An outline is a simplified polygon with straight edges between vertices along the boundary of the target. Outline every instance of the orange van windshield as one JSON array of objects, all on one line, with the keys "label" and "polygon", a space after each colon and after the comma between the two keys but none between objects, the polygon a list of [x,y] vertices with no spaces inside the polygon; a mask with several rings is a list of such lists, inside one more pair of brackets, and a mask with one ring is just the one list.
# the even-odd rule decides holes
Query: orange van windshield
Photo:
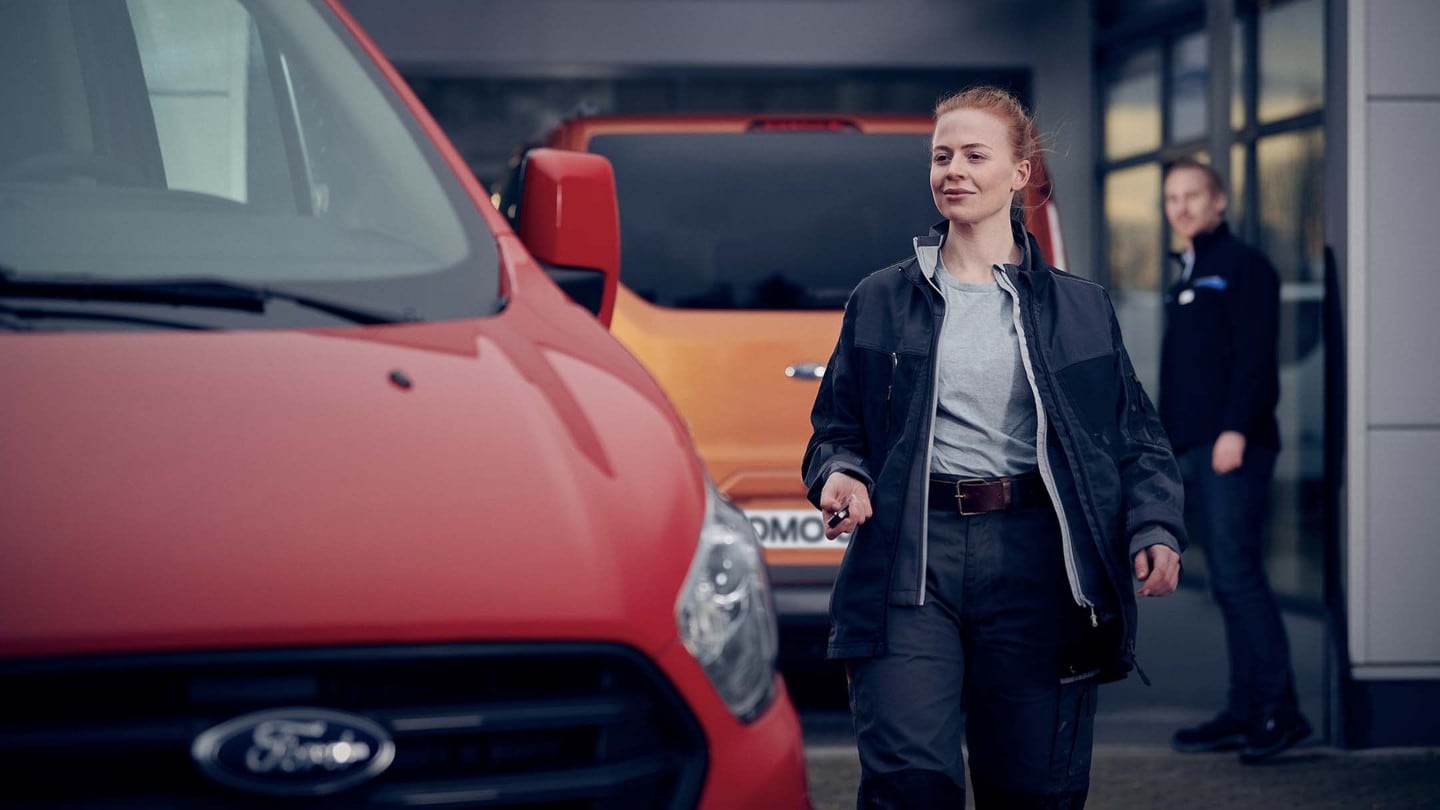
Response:
[{"label": "orange van windshield", "polygon": [[911,239],[939,220],[928,189],[928,133],[864,135],[852,132],[799,131],[785,132],[596,135],[588,148],[612,160],[622,214],[622,283],[643,299],[664,307],[700,309],[818,310],[842,308],[853,287],[866,275],[912,254]]}]

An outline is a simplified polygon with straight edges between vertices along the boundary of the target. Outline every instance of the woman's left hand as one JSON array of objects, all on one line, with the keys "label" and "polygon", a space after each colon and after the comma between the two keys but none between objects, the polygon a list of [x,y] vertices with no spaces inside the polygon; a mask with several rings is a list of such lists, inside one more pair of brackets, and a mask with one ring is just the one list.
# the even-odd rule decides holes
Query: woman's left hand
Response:
[{"label": "woman's left hand", "polygon": [[1134,556],[1134,570],[1136,578],[1142,581],[1142,585],[1137,591],[1137,595],[1159,597],[1174,593],[1178,585],[1180,573],[1180,556],[1171,547],[1161,544],[1157,544],[1146,547]]}]

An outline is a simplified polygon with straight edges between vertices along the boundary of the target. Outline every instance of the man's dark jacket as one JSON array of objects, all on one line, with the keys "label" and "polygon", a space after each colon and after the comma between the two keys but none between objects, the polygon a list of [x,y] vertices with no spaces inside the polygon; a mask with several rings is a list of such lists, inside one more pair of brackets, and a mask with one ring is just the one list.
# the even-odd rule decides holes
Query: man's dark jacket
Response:
[{"label": "man's dark jacket", "polygon": [[[1036,413],[1043,451],[1039,466],[1060,508],[1073,596],[1095,625],[1096,664],[1104,681],[1121,677],[1133,667],[1135,618],[1131,562],[1134,552],[1158,542],[1184,550],[1183,495],[1178,469],[1157,417],[1131,366],[1109,298],[1102,287],[1046,265],[1032,236],[1017,228],[1017,242],[1025,247],[1021,266],[1005,265],[1004,276],[1019,302],[1018,332],[1032,388],[1044,406]],[[801,466],[811,502],[818,505],[824,482],[835,471],[844,471],[869,485],[874,515],[853,533],[831,596],[832,629],[828,653],[834,659],[885,655],[886,614],[890,607],[924,603],[929,450],[936,407],[936,358],[945,302],[933,279],[933,259],[943,239],[939,227],[916,241],[916,256],[870,275],[855,288],[846,306],[839,341],[822,380],[812,414],[813,433]]]},{"label": "man's dark jacket", "polygon": [[1279,394],[1277,351],[1280,279],[1265,256],[1236,239],[1223,221],[1213,231],[1194,237],[1195,260],[1191,273],[1168,290],[1165,297],[1167,324],[1162,351],[1159,415],[1176,452],[1213,442],[1222,431],[1237,431],[1245,436],[1247,444],[1279,450],[1280,440],[1275,412]]}]

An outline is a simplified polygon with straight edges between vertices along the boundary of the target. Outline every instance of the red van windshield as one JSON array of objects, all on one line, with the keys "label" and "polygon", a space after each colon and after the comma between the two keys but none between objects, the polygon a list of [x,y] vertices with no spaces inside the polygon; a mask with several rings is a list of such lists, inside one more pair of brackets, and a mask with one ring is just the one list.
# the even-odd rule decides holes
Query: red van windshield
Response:
[{"label": "red van windshield", "polygon": [[[154,284],[178,280],[280,287],[348,306],[406,313],[421,320],[471,317],[494,312],[498,293],[498,260],[486,228],[468,195],[417,123],[321,4],[273,0],[99,0],[84,3],[5,0],[0,47],[0,265],[25,279]],[[260,314],[188,313],[209,328],[289,327],[331,322],[314,311],[275,306]],[[33,324],[48,329],[98,328],[101,320],[67,321],[52,317]],[[106,313],[151,314],[106,302]]]}]

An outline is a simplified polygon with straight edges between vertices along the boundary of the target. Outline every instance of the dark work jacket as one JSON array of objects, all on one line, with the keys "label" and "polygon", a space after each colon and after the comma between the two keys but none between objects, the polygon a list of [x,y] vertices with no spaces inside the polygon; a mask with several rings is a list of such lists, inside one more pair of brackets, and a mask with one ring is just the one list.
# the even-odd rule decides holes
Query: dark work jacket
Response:
[{"label": "dark work jacket", "polygon": [[1159,415],[1176,452],[1213,442],[1222,431],[1238,431],[1246,437],[1247,444],[1279,450],[1280,440],[1275,412],[1279,396],[1278,359],[1279,276],[1262,254],[1236,239],[1223,220],[1215,230],[1194,238],[1195,261],[1189,277],[1176,283],[1165,294],[1167,324],[1162,348]]},{"label": "dark work jacket", "polygon": [[[1184,551],[1183,494],[1178,469],[1155,412],[1133,372],[1108,295],[1102,287],[1046,265],[1032,236],[1017,227],[1017,243],[1024,247],[1021,266],[1005,265],[1000,278],[1018,300],[1016,324],[1028,378],[1037,401],[1037,462],[1059,516],[1072,598],[1091,618],[1101,679],[1122,678],[1133,666],[1136,611],[1131,558],[1140,549],[1159,542]],[[868,484],[874,515],[853,532],[831,596],[832,629],[828,651],[831,658],[884,656],[889,607],[924,604],[929,470],[936,407],[938,352],[960,349],[938,344],[946,305],[933,277],[944,222],[927,236],[915,239],[916,256],[872,274],[859,283],[847,302],[838,343],[823,376],[812,413],[813,432],[801,466],[810,499],[817,507],[826,478],[841,470]]]}]

